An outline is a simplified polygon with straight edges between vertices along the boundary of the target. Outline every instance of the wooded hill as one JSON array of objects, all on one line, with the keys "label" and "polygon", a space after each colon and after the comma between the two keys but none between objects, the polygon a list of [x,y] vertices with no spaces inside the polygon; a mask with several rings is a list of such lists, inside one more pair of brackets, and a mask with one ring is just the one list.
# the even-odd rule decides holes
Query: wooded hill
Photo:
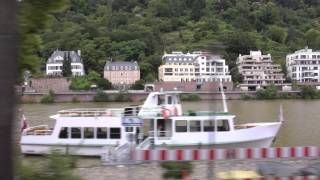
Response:
[{"label": "wooded hill", "polygon": [[105,62],[109,59],[130,61],[137,60],[140,64],[142,78],[148,81],[156,80],[158,67],[161,63],[161,56],[164,51],[170,52],[174,50],[185,51],[204,50],[222,54],[227,61],[236,81],[235,60],[239,53],[246,54],[251,50],[259,49],[266,53],[271,53],[274,60],[279,63],[284,64],[286,54],[308,46],[315,49],[320,49],[320,0],[315,0],[70,0],[68,8],[63,12],[54,14],[53,22],[51,28],[41,34],[43,44],[41,54],[44,63],[54,50],[58,48],[62,50],[74,50],[81,49],[86,70],[94,70],[102,73]]}]

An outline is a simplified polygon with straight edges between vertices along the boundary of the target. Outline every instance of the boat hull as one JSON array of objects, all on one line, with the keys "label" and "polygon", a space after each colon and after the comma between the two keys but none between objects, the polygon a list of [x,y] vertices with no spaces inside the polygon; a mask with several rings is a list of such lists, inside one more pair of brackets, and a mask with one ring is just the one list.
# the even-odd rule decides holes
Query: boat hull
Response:
[{"label": "boat hull", "polygon": [[51,154],[55,152],[62,154],[78,155],[83,156],[99,156],[107,151],[107,149],[114,147],[112,146],[107,146],[109,145],[101,146],[95,146],[75,145],[70,145],[50,144],[51,145],[45,144],[21,144],[21,151],[23,154],[32,155],[42,155]]},{"label": "boat hull", "polygon": [[255,140],[251,141],[237,142],[233,143],[217,144],[185,144],[181,145],[177,144],[163,145],[156,145],[155,144],[154,149],[212,149],[210,148],[219,149],[225,149],[244,148],[255,148],[270,147],[274,139],[275,138],[271,137],[270,138]]}]

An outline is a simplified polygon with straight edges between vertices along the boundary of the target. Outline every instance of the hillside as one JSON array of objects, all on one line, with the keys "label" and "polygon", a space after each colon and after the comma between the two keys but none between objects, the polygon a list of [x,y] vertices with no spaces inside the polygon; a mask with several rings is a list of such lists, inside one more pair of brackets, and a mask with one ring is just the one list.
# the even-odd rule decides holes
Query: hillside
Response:
[{"label": "hillside", "polygon": [[276,62],[283,64],[285,55],[289,52],[302,48],[307,45],[312,48],[320,49],[320,0],[187,0],[69,0],[69,6],[64,12],[54,14],[52,27],[41,34],[43,44],[41,55],[44,61],[54,49],[74,50],[81,49],[86,69],[102,72],[106,60],[111,58],[115,60],[138,60],[141,67],[142,78],[149,81],[157,78],[157,69],[161,62],[160,58],[164,51],[180,50],[184,51],[205,50],[222,54],[227,60],[233,75],[235,75],[234,61],[238,53],[245,54],[251,49],[260,49],[265,53],[271,53]]}]

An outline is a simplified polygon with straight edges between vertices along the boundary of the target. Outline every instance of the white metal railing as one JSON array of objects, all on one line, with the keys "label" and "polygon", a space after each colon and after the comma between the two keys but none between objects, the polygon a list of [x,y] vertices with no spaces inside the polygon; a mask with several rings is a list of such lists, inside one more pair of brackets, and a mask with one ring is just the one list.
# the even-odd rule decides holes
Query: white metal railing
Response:
[{"label": "white metal railing", "polygon": [[170,131],[149,131],[149,136],[152,137],[171,137],[172,136],[172,132]]},{"label": "white metal railing", "polygon": [[124,112],[123,115],[126,116],[138,116],[139,113],[142,106],[129,106],[124,108]]},{"label": "white metal railing", "polygon": [[124,109],[122,108],[110,108],[106,109],[102,108],[82,109],[82,108],[80,109],[72,109],[59,111],[58,114],[62,117],[91,117],[108,116],[122,116],[124,111]]},{"label": "white metal railing", "polygon": [[137,147],[137,149],[148,149],[150,147],[151,143],[151,137],[147,137],[144,141],[143,139],[143,143],[142,141]]}]

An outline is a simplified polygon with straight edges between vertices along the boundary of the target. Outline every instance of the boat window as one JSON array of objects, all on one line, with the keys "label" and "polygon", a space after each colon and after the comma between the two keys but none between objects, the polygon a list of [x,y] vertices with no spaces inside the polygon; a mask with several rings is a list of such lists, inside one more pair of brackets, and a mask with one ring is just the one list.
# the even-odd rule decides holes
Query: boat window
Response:
[{"label": "boat window", "polygon": [[229,131],[229,124],[228,120],[217,120],[217,130],[220,131]]},{"label": "boat window", "polygon": [[190,130],[190,132],[200,132],[201,130],[201,121],[200,121],[193,120],[189,122]]},{"label": "boat window", "polygon": [[185,120],[180,120],[176,121],[176,132],[187,132],[187,121]]},{"label": "boat window", "polygon": [[110,139],[120,139],[121,137],[121,129],[119,128],[110,128]]},{"label": "boat window", "polygon": [[84,138],[86,139],[90,139],[94,138],[94,128],[92,127],[86,127],[88,128],[84,128]]},{"label": "boat window", "polygon": [[79,127],[75,127],[71,128],[71,138],[75,138],[76,139],[81,138],[81,128]]},{"label": "boat window", "polygon": [[173,104],[172,101],[172,96],[168,96],[167,101],[168,99],[168,104]]},{"label": "boat window", "polygon": [[204,121],[203,122],[203,128],[204,132],[213,132],[214,130],[214,120],[206,120]]},{"label": "boat window", "polygon": [[133,127],[125,127],[125,132],[133,132]]},{"label": "boat window", "polygon": [[62,127],[59,134],[59,138],[64,139],[68,138],[68,128],[66,127]]},{"label": "boat window", "polygon": [[158,105],[160,105],[164,104],[165,100],[163,95],[158,95]]},{"label": "boat window", "polygon": [[106,139],[107,137],[107,128],[105,127],[98,127],[97,130],[97,138],[100,139]]}]

